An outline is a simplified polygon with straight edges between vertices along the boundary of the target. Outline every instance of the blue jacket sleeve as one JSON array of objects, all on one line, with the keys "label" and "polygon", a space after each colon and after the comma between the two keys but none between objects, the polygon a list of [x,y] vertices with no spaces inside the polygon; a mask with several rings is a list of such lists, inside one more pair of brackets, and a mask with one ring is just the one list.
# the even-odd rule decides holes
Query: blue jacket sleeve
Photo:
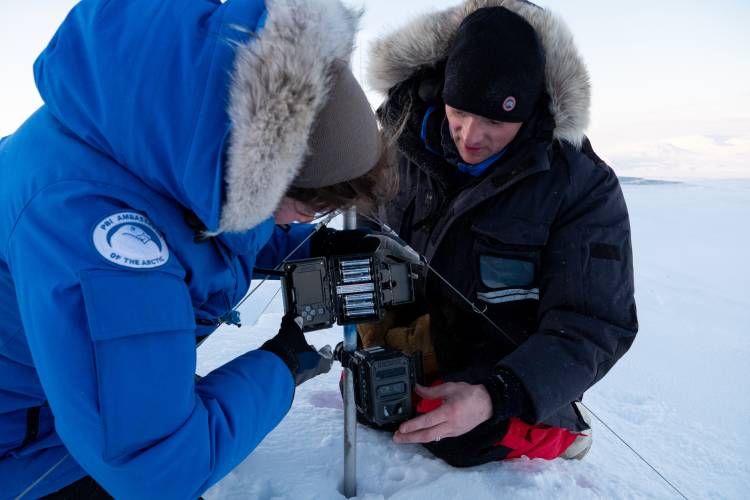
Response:
[{"label": "blue jacket sleeve", "polygon": [[261,250],[257,256],[255,266],[266,269],[274,269],[284,260],[291,260],[304,259],[310,257],[310,238],[308,238],[314,229],[314,225],[310,224],[292,224],[288,226],[275,226],[273,235],[268,242]]},{"label": "blue jacket sleeve", "polygon": [[64,183],[48,189],[25,208],[8,242],[7,251],[24,327],[38,375],[55,417],[56,429],[74,459],[116,498],[195,498],[239,464],[279,422],[289,409],[295,386],[287,368],[277,356],[263,351],[250,351],[210,373],[196,385],[194,378],[196,360],[193,309],[181,266],[173,254],[164,265],[149,270],[120,268],[99,255],[92,242],[92,229],[101,218],[123,210],[122,204],[76,191],[75,183]]}]

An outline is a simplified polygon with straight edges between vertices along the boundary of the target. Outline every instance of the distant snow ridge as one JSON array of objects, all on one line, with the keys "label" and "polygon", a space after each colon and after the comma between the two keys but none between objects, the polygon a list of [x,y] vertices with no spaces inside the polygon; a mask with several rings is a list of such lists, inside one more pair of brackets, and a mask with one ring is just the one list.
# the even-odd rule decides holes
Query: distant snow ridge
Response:
[{"label": "distant snow ridge", "polygon": [[665,180],[647,179],[637,177],[619,176],[618,178],[621,184],[626,185],[661,185],[678,184],[682,184],[682,182]]}]

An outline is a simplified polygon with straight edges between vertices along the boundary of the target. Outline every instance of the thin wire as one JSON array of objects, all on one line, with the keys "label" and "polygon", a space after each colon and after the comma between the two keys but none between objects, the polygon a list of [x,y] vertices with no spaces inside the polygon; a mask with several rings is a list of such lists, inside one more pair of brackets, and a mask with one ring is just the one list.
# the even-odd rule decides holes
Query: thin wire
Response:
[{"label": "thin wire", "polygon": [[[298,250],[320,229],[328,224],[336,217],[341,214],[341,210],[335,210],[315,225],[313,229],[307,237],[302,240],[276,267],[277,270]],[[252,295],[268,280],[269,276],[267,274],[259,284],[254,287],[232,310],[236,310]]]},{"label": "thin wire", "polygon": [[270,298],[262,310],[258,317],[262,316],[273,302],[274,300],[281,290],[281,286],[279,285],[272,297]]},{"label": "thin wire", "polygon": [[69,457],[69,453],[66,453],[60,460],[44,473],[13,500],[19,500],[22,498],[38,484],[43,480],[57,468],[64,461]]},{"label": "thin wire", "polygon": [[[623,438],[616,432],[601,418],[597,415],[581,402],[579,403],[585,408],[643,462],[651,468],[660,478],[680,495],[683,499],[688,500],[688,497],[684,494],[671,482],[638,452]],[[427,263],[425,256],[416,252],[430,271],[434,273],[460,297],[465,301],[472,306],[472,309],[483,317],[494,327],[516,346],[520,344],[513,339],[485,314],[486,306],[484,311],[480,311],[475,304]],[[362,214],[367,218],[379,225],[388,232],[394,235],[400,239],[395,231],[375,217]]]},{"label": "thin wire", "polygon": [[487,306],[485,305],[484,309],[480,310],[478,306],[469,299],[428,263],[424,255],[420,254],[404,242],[392,228],[375,217],[364,214],[362,215],[379,225],[388,233],[398,238],[403,245],[420,257],[425,266],[441,280],[463,300],[470,305],[473,311],[484,318],[499,332],[510,342],[517,347],[519,346],[518,341],[514,339],[504,330],[498,325],[486,314]]},{"label": "thin wire", "polygon": [[520,345],[517,340],[514,339],[490,318],[486,313],[487,308],[485,306],[484,310],[479,310],[477,306],[472,302],[449,282],[444,277],[425,261],[424,262],[428,269],[432,272],[439,278],[472,307],[473,311],[484,318],[499,332],[510,342],[517,347]]},{"label": "thin wire", "polygon": [[623,438],[616,432],[601,418],[587,406],[581,402],[579,402],[583,407],[603,425],[639,458],[651,468],[656,474],[682,497],[686,500],[689,498],[671,482],[639,453]]}]

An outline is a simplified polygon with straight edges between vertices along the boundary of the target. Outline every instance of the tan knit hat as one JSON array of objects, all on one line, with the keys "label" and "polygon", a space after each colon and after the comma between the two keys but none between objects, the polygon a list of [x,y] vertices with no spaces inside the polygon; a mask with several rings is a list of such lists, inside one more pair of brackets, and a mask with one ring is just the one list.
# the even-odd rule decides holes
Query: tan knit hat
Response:
[{"label": "tan knit hat", "polygon": [[336,65],[337,73],[333,80],[333,86],[326,102],[313,125],[309,143],[308,155],[299,173],[290,186],[297,188],[315,188],[329,186],[359,177],[370,171],[377,163],[381,154],[380,141],[376,118],[363,90],[348,67],[343,62]]}]

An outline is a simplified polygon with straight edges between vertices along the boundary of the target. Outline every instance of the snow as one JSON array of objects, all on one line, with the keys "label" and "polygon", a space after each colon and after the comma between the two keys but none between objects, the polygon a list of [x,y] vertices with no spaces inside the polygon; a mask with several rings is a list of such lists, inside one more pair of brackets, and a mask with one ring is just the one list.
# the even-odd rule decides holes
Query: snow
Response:
[{"label": "snow", "polygon": [[[750,242],[750,180],[694,183],[652,183],[629,179],[622,183],[631,213],[636,276],[636,291],[641,329],[633,348],[606,377],[586,394],[585,403],[689,498],[747,498],[750,487],[750,468],[743,452],[750,447],[750,438],[745,428],[750,411],[747,380],[750,375],[750,296],[745,289],[750,280],[750,268],[746,259]],[[394,445],[390,435],[359,426],[357,433],[358,499],[520,498],[680,498],[675,491],[595,419],[593,450],[581,461],[519,459],[467,469],[455,469],[434,458],[417,445]],[[339,491],[343,472],[343,410],[338,388],[340,371],[337,365],[332,371],[299,387],[290,413],[245,461],[204,495],[205,499],[343,498]],[[277,295],[263,315],[262,310],[279,286],[269,281],[242,308],[244,327],[225,327],[210,338],[199,350],[199,373],[205,373],[249,349],[257,347],[277,330],[283,310]],[[308,334],[308,340],[316,345],[335,344],[343,338],[340,328]]]}]

